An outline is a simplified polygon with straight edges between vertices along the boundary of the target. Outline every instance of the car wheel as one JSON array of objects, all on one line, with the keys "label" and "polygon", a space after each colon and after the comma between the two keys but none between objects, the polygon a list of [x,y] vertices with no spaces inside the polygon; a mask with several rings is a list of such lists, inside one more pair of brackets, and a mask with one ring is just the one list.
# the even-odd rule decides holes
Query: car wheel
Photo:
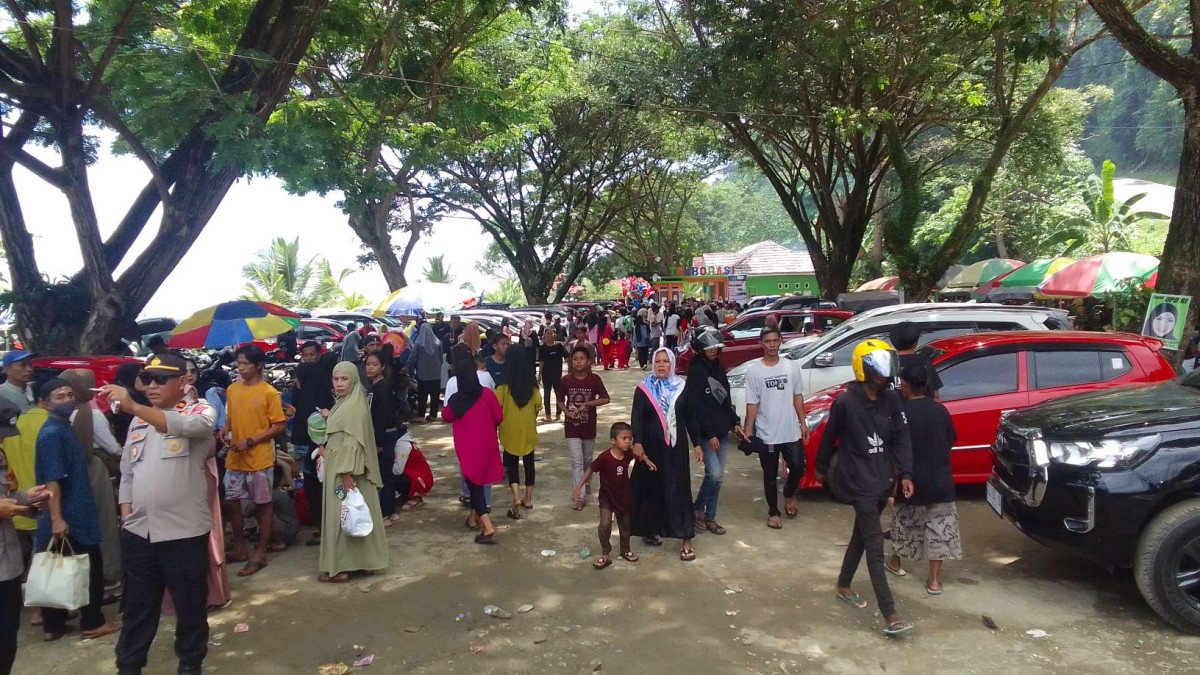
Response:
[{"label": "car wheel", "polygon": [[1140,535],[1134,559],[1134,574],[1139,590],[1146,601],[1161,617],[1180,630],[1195,635],[1200,635],[1200,500],[1190,500],[1169,507],[1155,517]]}]

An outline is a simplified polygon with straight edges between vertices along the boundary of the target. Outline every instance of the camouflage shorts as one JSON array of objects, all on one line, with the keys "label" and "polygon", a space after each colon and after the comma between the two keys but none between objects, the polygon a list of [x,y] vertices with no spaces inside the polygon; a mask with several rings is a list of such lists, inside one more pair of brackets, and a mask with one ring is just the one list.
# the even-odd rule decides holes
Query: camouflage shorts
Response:
[{"label": "camouflage shorts", "polygon": [[891,542],[893,554],[908,560],[961,560],[963,556],[956,505],[952,502],[922,506],[898,503],[893,509],[891,529]]}]

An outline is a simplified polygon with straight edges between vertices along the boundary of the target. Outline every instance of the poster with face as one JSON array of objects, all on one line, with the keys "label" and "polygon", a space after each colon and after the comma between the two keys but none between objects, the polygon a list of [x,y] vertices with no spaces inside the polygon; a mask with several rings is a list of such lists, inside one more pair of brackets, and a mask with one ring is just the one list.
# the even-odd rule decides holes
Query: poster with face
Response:
[{"label": "poster with face", "polygon": [[1156,338],[1162,340],[1165,349],[1176,350],[1180,348],[1180,343],[1186,322],[1191,299],[1190,296],[1156,294],[1151,295],[1143,328],[1143,335]]}]

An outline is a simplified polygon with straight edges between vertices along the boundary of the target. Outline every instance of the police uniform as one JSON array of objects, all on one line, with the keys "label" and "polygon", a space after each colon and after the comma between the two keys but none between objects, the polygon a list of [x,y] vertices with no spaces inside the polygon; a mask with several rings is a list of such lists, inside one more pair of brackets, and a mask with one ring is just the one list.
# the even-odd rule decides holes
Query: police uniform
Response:
[{"label": "police uniform", "polygon": [[[164,590],[170,590],[177,615],[175,650],[180,660],[180,672],[198,672],[206,654],[208,637],[207,608],[208,536],[213,523],[208,500],[207,458],[213,449],[216,411],[204,401],[181,400],[172,410],[163,410],[168,428],[165,434],[137,416],[131,424],[121,460],[120,504],[129,506],[132,512],[122,520],[122,552],[125,562],[124,625],[116,650],[120,673],[138,673],[146,665],[148,652],[158,626]],[[142,373],[182,376],[187,366],[183,359],[172,353],[152,358]]]}]

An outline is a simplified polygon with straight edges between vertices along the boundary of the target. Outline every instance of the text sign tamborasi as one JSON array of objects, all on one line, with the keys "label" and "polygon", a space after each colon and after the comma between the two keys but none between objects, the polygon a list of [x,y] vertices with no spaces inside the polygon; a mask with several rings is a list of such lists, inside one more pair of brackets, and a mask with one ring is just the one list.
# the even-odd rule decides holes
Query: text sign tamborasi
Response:
[{"label": "text sign tamborasi", "polygon": [[676,276],[690,276],[694,277],[705,276],[728,276],[732,274],[732,266],[692,266],[690,267],[676,267],[675,272]]}]

